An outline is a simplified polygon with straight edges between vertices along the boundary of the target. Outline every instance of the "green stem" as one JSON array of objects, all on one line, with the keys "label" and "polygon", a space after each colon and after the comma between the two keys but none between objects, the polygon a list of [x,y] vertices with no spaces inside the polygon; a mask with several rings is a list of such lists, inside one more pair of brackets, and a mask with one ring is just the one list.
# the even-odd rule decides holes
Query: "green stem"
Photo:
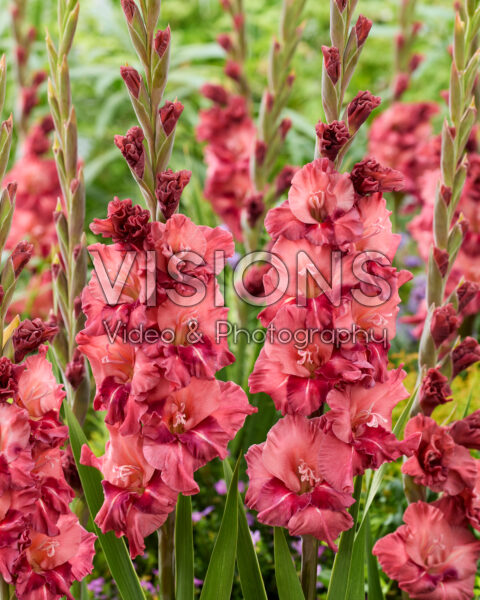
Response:
[{"label": "green stem", "polygon": [[4,580],[0,575],[0,600],[9,600],[10,598],[10,587]]},{"label": "green stem", "polygon": [[316,596],[317,573],[318,547],[319,543],[317,539],[310,535],[304,535],[302,538],[302,556],[301,579],[302,588],[305,596],[305,600],[315,600]]},{"label": "green stem", "polygon": [[158,562],[160,590],[160,600],[175,600],[175,555],[174,546],[175,524],[175,510],[168,517],[166,522],[158,531]]}]

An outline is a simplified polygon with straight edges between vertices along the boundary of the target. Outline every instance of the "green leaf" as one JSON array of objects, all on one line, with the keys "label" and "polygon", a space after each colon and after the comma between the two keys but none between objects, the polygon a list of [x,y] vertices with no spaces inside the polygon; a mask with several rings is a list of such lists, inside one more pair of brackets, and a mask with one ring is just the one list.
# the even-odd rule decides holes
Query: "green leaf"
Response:
[{"label": "green leaf", "polygon": [[178,498],[176,510],[175,541],[176,594],[176,600],[193,600],[194,596],[194,557],[191,498],[180,494]]},{"label": "green leaf", "polygon": [[346,599],[351,600],[365,600],[365,545],[366,529],[365,525],[358,531],[354,539],[353,549],[348,577],[348,586],[346,595]]},{"label": "green leaf", "polygon": [[[357,520],[359,508],[359,501],[362,489],[362,476],[357,476],[355,480],[354,497],[356,501],[349,510],[354,522],[353,528],[343,532],[340,538],[339,549],[335,558],[327,596],[327,600],[352,600],[347,596],[350,577],[355,575],[351,569],[352,555],[354,550],[355,532],[355,524]],[[364,561],[362,559],[362,571]]]},{"label": "green leaf", "polygon": [[289,548],[284,535],[283,529],[275,526],[274,534],[275,574],[278,594],[280,600],[305,600],[298,576],[291,556]]},{"label": "green leaf", "polygon": [[229,488],[222,521],[209,564],[205,580],[200,597],[201,600],[230,600],[234,574],[238,532],[238,505],[237,496],[239,461],[237,462]]},{"label": "green leaf", "polygon": [[[238,502],[238,529],[237,552],[237,563],[244,600],[267,600],[267,597],[255,549],[246,517],[245,508],[240,494],[237,490]],[[228,460],[224,460],[223,463],[225,478],[229,486],[232,478],[232,471]]]},{"label": "green leaf", "polygon": [[384,600],[383,592],[382,592],[378,567],[377,559],[372,553],[373,542],[371,534],[370,518],[368,513],[367,515],[364,528],[366,533],[365,538],[365,549],[367,557],[368,587],[368,600]]},{"label": "green leaf", "polygon": [[[94,523],[95,532],[102,547],[106,560],[119,592],[123,600],[146,599],[131,560],[124,540],[116,537],[113,531],[103,534]],[[80,463],[81,447],[88,442],[81,427],[67,401],[63,403],[64,412],[69,430],[70,442],[87,504],[93,521],[103,502],[103,489],[101,483],[102,477],[100,472],[95,468],[85,466]]]}]

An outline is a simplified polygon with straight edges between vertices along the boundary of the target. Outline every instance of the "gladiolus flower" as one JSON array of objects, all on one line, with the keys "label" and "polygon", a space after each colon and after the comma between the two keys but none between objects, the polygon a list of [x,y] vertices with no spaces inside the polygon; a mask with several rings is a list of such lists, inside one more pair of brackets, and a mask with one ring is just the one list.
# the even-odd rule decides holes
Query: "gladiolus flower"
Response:
[{"label": "gladiolus flower", "polygon": [[346,510],[353,502],[353,498],[343,490],[333,487],[329,482],[336,479],[336,466],[332,456],[327,460],[321,457],[321,449],[327,435],[319,429],[318,419],[307,420],[298,416],[287,416],[279,421],[270,431],[265,443],[251,446],[246,455],[248,467],[247,472],[250,482],[246,497],[248,507],[258,511],[258,521],[273,526],[287,527],[291,535],[314,535],[317,539],[327,542],[332,549],[336,549],[335,540],[341,532],[350,529],[354,522]]},{"label": "gladiolus flower", "polygon": [[480,556],[480,544],[467,528],[451,524],[440,509],[422,502],[409,505],[403,517],[405,524],[395,532],[379,540],[373,548],[373,553],[378,559],[385,573],[391,578],[397,580],[401,589],[406,591],[411,598],[435,600],[468,600],[472,598],[477,562]]},{"label": "gladiolus flower", "polygon": [[350,137],[350,134],[344,121],[333,121],[332,123],[326,124],[322,122],[317,123],[316,128],[319,150],[321,155],[329,160],[334,161],[342,147],[347,143]]},{"label": "gladiolus flower", "polygon": [[189,182],[191,177],[191,171],[185,170],[174,172],[169,169],[167,171],[157,174],[156,197],[163,215],[168,220],[175,212],[178,207],[181,195],[184,189]]},{"label": "gladiolus flower", "polygon": [[449,385],[449,381],[437,368],[431,368],[428,371],[422,382],[419,394],[421,408],[423,412],[428,418],[436,407],[452,400],[451,395],[452,393]]},{"label": "gladiolus flower", "polygon": [[142,129],[136,126],[130,129],[125,136],[116,135],[114,139],[115,143],[122,153],[122,154],[133,171],[140,179],[143,178],[145,161],[145,157],[143,144],[144,136]]},{"label": "gladiolus flower", "polygon": [[21,362],[26,355],[40,347],[44,343],[53,339],[58,332],[58,327],[44,322],[41,319],[37,318],[32,320],[28,319],[22,321],[15,331],[12,338],[15,354],[14,358],[17,363]]},{"label": "gladiolus flower", "polygon": [[328,75],[334,85],[336,84],[340,76],[340,70],[341,66],[340,55],[339,51],[336,47],[332,46],[333,47],[322,46],[322,51],[324,58],[324,65]]},{"label": "gladiolus flower", "polygon": [[401,191],[404,186],[404,176],[400,172],[388,167],[384,167],[373,158],[367,158],[355,165],[352,170],[351,174],[351,178],[355,191],[359,194],[365,196],[379,192]]},{"label": "gladiolus flower", "polygon": [[373,110],[379,106],[381,102],[380,97],[375,97],[368,91],[360,91],[350,103],[347,108],[347,114],[348,124],[350,132],[356,132],[360,127],[368,118]]},{"label": "gladiolus flower", "polygon": [[173,102],[167,101],[164,106],[160,108],[159,112],[162,125],[166,136],[169,136],[175,128],[179,118],[183,111],[184,107],[181,102],[177,101]]},{"label": "gladiolus flower", "polygon": [[459,494],[466,488],[473,488],[476,476],[476,464],[467,449],[457,444],[449,433],[447,429],[441,427],[432,419],[423,415],[418,415],[407,423],[404,435],[408,436],[420,432],[421,436],[420,444],[417,452],[402,465],[402,472],[412,477],[417,484],[427,486],[435,492],[444,491],[451,495]]},{"label": "gladiolus flower", "polygon": [[150,225],[149,220],[150,216],[149,211],[143,209],[137,205],[132,205],[131,199],[119,200],[116,196],[113,201],[108,204],[108,215],[106,219],[101,219],[95,218],[90,228],[94,234],[100,234],[105,238],[110,238],[115,242],[120,242],[141,248],[145,239],[150,231]]}]

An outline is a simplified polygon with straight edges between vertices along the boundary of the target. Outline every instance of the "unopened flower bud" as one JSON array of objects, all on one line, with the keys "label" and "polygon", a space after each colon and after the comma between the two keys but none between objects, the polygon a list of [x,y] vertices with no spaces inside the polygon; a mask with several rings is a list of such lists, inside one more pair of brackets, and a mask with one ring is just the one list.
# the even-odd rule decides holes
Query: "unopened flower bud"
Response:
[{"label": "unopened flower bud", "polygon": [[373,158],[367,158],[355,165],[351,172],[351,179],[355,190],[359,195],[367,196],[373,193],[383,192],[400,191],[404,189],[405,185],[405,179],[402,173],[389,167],[384,167]]},{"label": "unopened flower bud", "polygon": [[449,264],[449,253],[445,250],[434,247],[433,252],[433,256],[438,269],[442,277],[445,277]]},{"label": "unopened flower bud", "polygon": [[473,337],[466,337],[452,352],[452,358],[453,368],[452,377],[456,377],[461,372],[477,362],[480,361],[480,344]]},{"label": "unopened flower bud", "polygon": [[299,169],[297,166],[286,165],[279,174],[276,179],[275,188],[276,197],[280,196],[291,187],[292,178]]},{"label": "unopened flower bud", "polygon": [[160,58],[162,58],[170,44],[171,38],[171,31],[169,26],[164,30],[158,30],[155,37],[154,43],[154,47],[156,52]]},{"label": "unopened flower bud", "polygon": [[359,47],[364,44],[368,36],[372,26],[372,21],[364,16],[360,15],[355,26],[355,32],[357,39],[357,43]]},{"label": "unopened flower bud", "polygon": [[44,343],[53,339],[58,332],[57,326],[45,323],[41,319],[37,318],[32,320],[28,319],[22,321],[13,334],[12,338],[14,349],[14,362],[20,363],[27,354],[36,350]]},{"label": "unopened flower bud", "polygon": [[127,66],[121,66],[120,71],[121,75],[129,91],[134,98],[138,99],[140,93],[141,81],[141,76],[135,68]]},{"label": "unopened flower bud", "polygon": [[368,118],[373,110],[379,106],[381,102],[381,98],[373,95],[369,90],[358,92],[351,102],[348,104],[347,111],[348,124],[350,132],[357,131],[360,127]]},{"label": "unopened flower bud", "polygon": [[340,66],[341,68],[340,55],[339,50],[335,47],[322,46],[322,51],[324,58],[324,65],[328,75],[335,86],[340,76]]},{"label": "unopened flower bud", "polygon": [[121,5],[127,20],[130,24],[132,22],[135,15],[138,9],[134,0],[121,0]]},{"label": "unopened flower bud", "polygon": [[117,135],[114,138],[115,143],[122,153],[127,162],[136,175],[141,179],[144,173],[145,158],[143,145],[144,135],[142,129],[136,125],[128,131],[125,136]]},{"label": "unopened flower bud", "polygon": [[333,121],[332,123],[326,124],[322,122],[318,122],[315,128],[318,140],[318,146],[321,156],[325,157],[332,161],[334,161],[342,147],[347,143],[350,138],[350,134],[347,126],[344,121]]},{"label": "unopened flower bud", "polygon": [[175,212],[179,204],[180,198],[184,189],[189,182],[191,177],[191,171],[186,170],[182,170],[178,172],[174,172],[170,169],[157,175],[156,197],[163,215],[168,220]]},{"label": "unopened flower bud", "polygon": [[34,251],[34,247],[32,243],[26,241],[22,241],[17,244],[12,253],[11,258],[13,265],[15,276],[17,278],[27,264],[31,258]]},{"label": "unopened flower bud", "polygon": [[405,73],[401,73],[396,76],[394,81],[393,90],[393,95],[395,100],[399,100],[408,88],[410,83],[410,76]]},{"label": "unopened flower bud", "polygon": [[246,200],[246,207],[247,221],[250,227],[253,228],[264,211],[265,207],[263,200],[263,194],[259,193],[251,196]]},{"label": "unopened flower bud", "polygon": [[453,335],[461,324],[461,319],[457,313],[453,305],[450,303],[447,305],[435,308],[434,310],[430,327],[430,331],[436,347],[439,347]]},{"label": "unopened flower bud", "polygon": [[75,389],[80,385],[85,375],[85,361],[83,356],[77,347],[74,354],[73,360],[66,365],[65,374],[67,379],[72,387]]},{"label": "unopened flower bud", "polygon": [[173,102],[167,101],[164,106],[160,108],[159,112],[163,128],[166,136],[169,136],[175,128],[176,125],[180,116],[183,111],[184,107],[182,103],[178,101]]},{"label": "unopened flower bud", "polygon": [[424,60],[424,56],[420,54],[416,53],[411,57],[411,58],[409,62],[409,69],[410,73],[413,73],[419,66],[423,61]]},{"label": "unopened flower bud", "polygon": [[460,311],[461,313],[480,292],[480,286],[477,282],[466,281],[462,284],[461,284],[457,290],[458,306],[459,313]]},{"label": "unopened flower bud", "polygon": [[223,33],[225,34],[219,34],[217,37],[217,42],[226,52],[230,52],[232,50],[233,46],[232,40],[230,35]]},{"label": "unopened flower bud", "polygon": [[266,156],[267,148],[266,144],[265,142],[261,140],[257,140],[256,142],[255,151],[255,160],[257,164],[257,165],[261,166],[264,162]]},{"label": "unopened flower bud", "polygon": [[419,394],[421,410],[426,416],[430,416],[435,408],[452,400],[452,392],[449,385],[448,378],[442,374],[437,368],[430,368],[422,382]]},{"label": "unopened flower bud", "polygon": [[292,124],[292,123],[291,119],[287,118],[285,118],[281,121],[280,126],[280,132],[282,140],[285,140],[288,133],[291,128]]},{"label": "unopened flower bud", "polygon": [[211,100],[215,103],[226,106],[228,102],[228,93],[223,87],[219,85],[209,84],[204,84],[200,90],[201,94],[205,97]]},{"label": "unopened flower bud", "polygon": [[224,73],[230,78],[235,81],[239,81],[241,77],[242,71],[241,67],[239,63],[233,60],[228,60],[225,66]]}]

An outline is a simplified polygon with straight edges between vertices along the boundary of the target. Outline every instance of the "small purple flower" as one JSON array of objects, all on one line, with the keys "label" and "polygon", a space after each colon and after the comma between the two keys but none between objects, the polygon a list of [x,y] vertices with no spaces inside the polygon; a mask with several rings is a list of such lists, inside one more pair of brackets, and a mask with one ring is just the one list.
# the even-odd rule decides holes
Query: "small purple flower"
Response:
[{"label": "small purple flower", "polygon": [[194,580],[194,585],[198,587],[201,587],[203,585],[204,581],[200,579],[195,577]]},{"label": "small purple flower", "polygon": [[250,528],[251,527],[252,527],[255,521],[255,519],[254,517],[251,513],[247,512],[246,511],[246,516],[247,522]]},{"label": "small purple flower", "polygon": [[87,585],[88,590],[93,592],[95,596],[100,595],[103,590],[104,584],[105,586],[105,581],[103,577],[99,577],[99,578],[91,580]]},{"label": "small purple flower", "polygon": [[261,538],[261,534],[259,530],[255,530],[254,532],[250,531],[251,536],[253,544],[255,545],[260,542]]},{"label": "small purple flower", "polygon": [[291,542],[291,545],[294,551],[300,556],[302,555],[302,541],[300,537],[298,540],[295,540]]},{"label": "small purple flower", "polygon": [[202,511],[196,511],[192,512],[192,521],[195,523],[199,522],[201,519],[209,514],[214,510],[214,506],[208,506]]},{"label": "small purple flower", "polygon": [[145,589],[151,594],[154,595],[156,592],[157,591],[153,584],[149,581],[142,580],[141,582],[141,586]]},{"label": "small purple flower", "polygon": [[214,485],[215,491],[216,489],[217,494],[222,495],[226,495],[228,490],[227,487],[225,480],[222,479],[217,482]]},{"label": "small purple flower", "polygon": [[405,265],[405,267],[409,269],[416,268],[420,267],[420,266],[424,265],[424,263],[422,259],[418,256],[413,255],[410,255],[406,256],[404,261]]}]

